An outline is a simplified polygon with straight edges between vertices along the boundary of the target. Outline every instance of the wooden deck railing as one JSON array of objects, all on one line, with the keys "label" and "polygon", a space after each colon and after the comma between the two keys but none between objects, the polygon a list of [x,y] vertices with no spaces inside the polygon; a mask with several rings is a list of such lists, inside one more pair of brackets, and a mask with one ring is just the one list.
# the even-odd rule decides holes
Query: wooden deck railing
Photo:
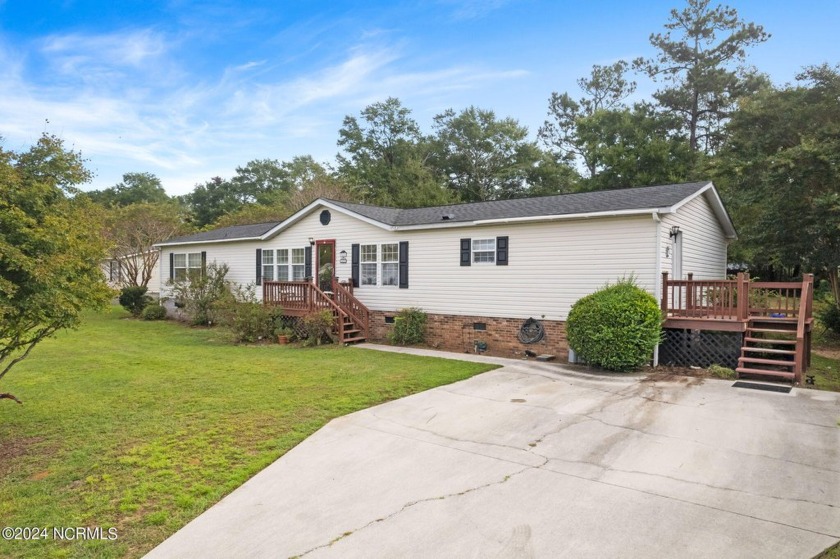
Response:
[{"label": "wooden deck railing", "polygon": [[333,281],[333,296],[335,301],[350,317],[358,327],[362,330],[365,338],[369,338],[370,310],[356,298],[352,292],[352,282],[347,286],[334,278]]},{"label": "wooden deck railing", "polygon": [[314,283],[306,281],[263,281],[263,300],[265,304],[281,306],[285,312],[291,315],[300,316],[319,310],[327,309],[332,311],[336,319],[336,328],[340,341],[345,339],[345,317],[349,317],[360,331],[364,333],[365,338],[369,338],[370,310],[352,294],[352,283],[339,282],[334,278],[332,284],[332,293],[326,293],[320,289]]},{"label": "wooden deck railing", "polygon": [[813,274],[805,274],[801,282],[751,282],[747,273],[739,273],[735,280],[693,280],[690,273],[688,280],[670,280],[666,271],[662,276],[662,290],[661,307],[665,318],[688,318],[745,321],[752,317],[760,317],[801,319],[807,322],[812,318]]}]

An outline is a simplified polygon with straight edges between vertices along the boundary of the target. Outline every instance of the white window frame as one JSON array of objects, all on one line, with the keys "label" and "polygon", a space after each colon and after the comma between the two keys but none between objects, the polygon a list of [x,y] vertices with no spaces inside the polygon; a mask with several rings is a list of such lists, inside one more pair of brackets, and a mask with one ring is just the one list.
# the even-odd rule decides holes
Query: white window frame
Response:
[{"label": "white window frame", "polygon": [[[305,248],[294,247],[292,248],[262,249],[262,272],[264,281],[301,281],[305,279]],[[266,273],[267,267],[271,267],[273,274],[273,279],[268,279]],[[266,255],[271,255],[271,263],[266,263]]]},{"label": "white window frame", "polygon": [[[372,243],[360,244],[359,259],[359,287],[374,287],[397,288],[399,284],[399,242],[385,242],[383,243]],[[384,247],[394,247],[391,257],[387,261]],[[389,278],[394,283],[385,283],[387,269]],[[365,283],[366,278],[370,278],[372,274],[374,281]],[[370,246],[374,249],[371,260]]]},{"label": "white window frame", "polygon": [[263,281],[274,281],[277,276],[275,262],[276,264],[275,255],[275,251],[272,249],[262,249],[262,270],[261,275]]},{"label": "white window frame", "polygon": [[[360,268],[359,272],[360,276],[359,283],[361,287],[375,287],[379,285],[380,274],[379,273],[379,245],[374,243],[360,244],[359,264]],[[373,248],[372,259],[370,249]],[[372,269],[372,280],[370,282],[371,274]]]},{"label": "white window frame", "polygon": [[[479,265],[496,265],[496,237],[490,238],[475,238],[471,239],[471,263]],[[486,244],[481,249],[476,249],[477,243],[488,243],[492,243],[492,248],[487,248]],[[489,255],[489,259],[484,259],[478,260],[479,255]]]},{"label": "white window frame", "polygon": [[[189,279],[191,270],[197,270],[200,272],[202,268],[201,256],[201,252],[196,252],[194,253],[173,253],[173,265],[172,276],[174,281],[185,281]],[[184,260],[184,265],[179,267],[177,261],[182,256]],[[178,270],[183,270],[183,277],[179,277]],[[197,260],[197,264],[193,263],[192,260]]]}]

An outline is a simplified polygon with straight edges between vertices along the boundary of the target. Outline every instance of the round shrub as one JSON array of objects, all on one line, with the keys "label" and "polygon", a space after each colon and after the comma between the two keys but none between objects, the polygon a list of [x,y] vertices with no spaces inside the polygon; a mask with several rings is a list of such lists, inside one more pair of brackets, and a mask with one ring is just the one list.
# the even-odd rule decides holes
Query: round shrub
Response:
[{"label": "round shrub", "polygon": [[120,305],[128,311],[135,317],[139,317],[145,307],[152,302],[152,298],[146,295],[147,287],[143,286],[127,286],[122,289],[119,298]]},{"label": "round shrub", "polygon": [[569,345],[586,363],[615,371],[627,371],[651,361],[654,349],[661,339],[661,312],[654,297],[634,284],[632,279],[608,285],[591,294],[580,299],[571,308],[566,325]]},{"label": "round shrub", "polygon": [[832,302],[828,302],[816,313],[820,321],[826,329],[830,330],[836,334],[840,335],[840,308]]},{"label": "round shrub", "polygon": [[141,314],[142,319],[147,320],[162,320],[166,318],[167,314],[166,309],[161,305],[157,304],[153,304],[145,307]]},{"label": "round shrub", "polygon": [[426,335],[427,314],[419,308],[406,308],[400,310],[394,321],[394,327],[389,336],[391,342],[398,345],[408,345],[424,343]]}]

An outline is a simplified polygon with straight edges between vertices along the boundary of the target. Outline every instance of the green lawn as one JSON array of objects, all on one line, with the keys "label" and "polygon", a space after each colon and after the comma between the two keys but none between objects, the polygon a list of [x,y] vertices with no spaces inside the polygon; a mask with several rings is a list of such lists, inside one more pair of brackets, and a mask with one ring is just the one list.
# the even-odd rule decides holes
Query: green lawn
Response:
[{"label": "green lawn", "polygon": [[467,378],[494,366],[331,346],[311,349],[272,345],[236,346],[227,344],[220,330],[193,329],[169,322],[146,322],[127,319],[124,312],[115,308],[104,314],[89,314],[79,331],[65,332],[39,346],[4,379],[2,388],[24,400],[24,406],[0,400],[0,517],[2,526],[49,527],[88,527],[117,528],[116,541],[0,541],[0,557],[136,557],[143,554],[239,485],[335,417],[436,386]]}]

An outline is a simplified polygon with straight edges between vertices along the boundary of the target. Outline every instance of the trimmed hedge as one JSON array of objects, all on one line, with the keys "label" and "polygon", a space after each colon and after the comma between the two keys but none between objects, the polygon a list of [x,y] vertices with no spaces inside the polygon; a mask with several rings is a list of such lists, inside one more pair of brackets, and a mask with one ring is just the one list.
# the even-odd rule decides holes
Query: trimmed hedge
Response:
[{"label": "trimmed hedge", "polygon": [[141,316],[143,309],[152,302],[152,298],[147,295],[147,287],[143,286],[127,286],[122,289],[119,298],[120,305],[128,311],[135,317]]},{"label": "trimmed hedge", "polygon": [[654,297],[636,286],[632,278],[602,288],[595,292],[578,300],[571,308],[566,325],[569,345],[586,363],[615,371],[628,371],[651,361],[654,349],[661,339],[662,333],[661,324],[662,320],[660,308]]},{"label": "trimmed hedge", "polygon": [[394,321],[394,327],[389,336],[390,341],[394,344],[399,345],[408,345],[424,343],[426,335],[427,314],[419,308],[406,308],[400,310]]}]

